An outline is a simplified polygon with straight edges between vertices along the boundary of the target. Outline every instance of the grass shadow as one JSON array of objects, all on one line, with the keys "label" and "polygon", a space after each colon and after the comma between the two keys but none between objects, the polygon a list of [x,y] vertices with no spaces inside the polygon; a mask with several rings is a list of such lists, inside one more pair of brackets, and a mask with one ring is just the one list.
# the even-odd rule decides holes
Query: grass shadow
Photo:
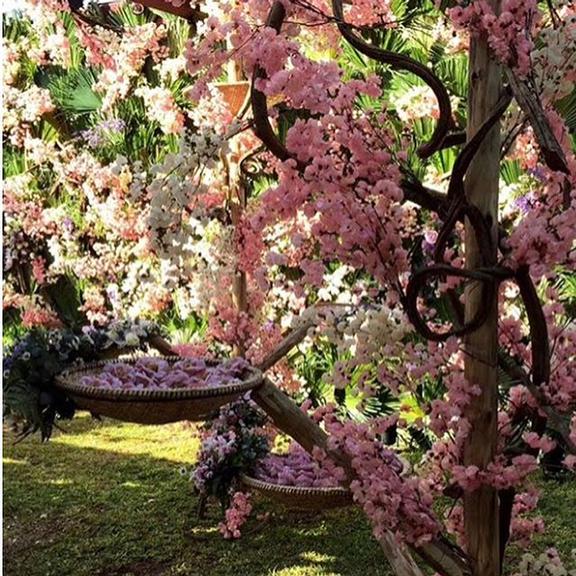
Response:
[{"label": "grass shadow", "polygon": [[264,576],[275,574],[280,576],[361,575],[387,576],[386,563],[362,515],[355,510],[337,511],[319,515],[285,513],[269,503],[259,501],[257,511],[271,513],[267,522],[251,519],[243,539],[232,542],[224,541],[216,529],[221,518],[219,505],[213,506],[207,519],[201,521],[196,518],[197,499],[188,480],[177,472],[182,462],[191,462],[197,448],[189,430],[182,427],[148,427],[110,422],[95,423],[86,417],[68,424],[73,433],[57,435],[48,445],[31,438],[17,445],[5,443],[4,456],[4,575],[9,576],[189,576]]}]

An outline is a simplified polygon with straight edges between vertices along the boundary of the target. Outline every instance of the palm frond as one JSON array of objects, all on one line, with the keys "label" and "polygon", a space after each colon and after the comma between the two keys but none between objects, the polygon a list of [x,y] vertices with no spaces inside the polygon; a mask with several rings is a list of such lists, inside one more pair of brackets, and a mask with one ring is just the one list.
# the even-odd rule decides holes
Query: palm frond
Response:
[{"label": "palm frond", "polygon": [[501,163],[501,168],[500,172],[502,177],[504,181],[507,185],[517,182],[523,172],[522,171],[519,162],[515,160],[508,160]]},{"label": "palm frond", "polygon": [[3,148],[3,177],[6,178],[20,174],[26,170],[26,163],[24,155],[21,150],[6,143]]},{"label": "palm frond", "polygon": [[571,93],[558,102],[556,104],[556,109],[565,121],[569,131],[572,135],[576,135],[576,87]]},{"label": "palm frond", "polygon": [[468,59],[463,55],[459,55],[441,59],[437,62],[435,67],[435,71],[448,88],[450,92],[462,99],[466,99],[468,83]]},{"label": "palm frond", "polygon": [[61,74],[54,74],[46,73],[46,80],[45,82],[53,100],[56,104],[63,112],[75,115],[80,115],[93,113],[100,109],[102,102],[101,97],[92,89],[97,80],[95,72],[89,68],[77,68]]}]

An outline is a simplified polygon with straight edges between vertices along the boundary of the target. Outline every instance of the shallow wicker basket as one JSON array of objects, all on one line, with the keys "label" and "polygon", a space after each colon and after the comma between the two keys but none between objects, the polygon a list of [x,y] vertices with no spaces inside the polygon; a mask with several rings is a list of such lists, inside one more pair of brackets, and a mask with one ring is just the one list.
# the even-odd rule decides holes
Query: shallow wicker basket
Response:
[{"label": "shallow wicker basket", "polygon": [[241,480],[246,487],[257,491],[283,505],[287,508],[307,510],[323,510],[348,506],[353,505],[353,498],[350,490],[342,487],[306,487],[279,485],[257,479],[246,475],[242,475]]},{"label": "shallow wicker basket", "polygon": [[[247,369],[242,383],[228,386],[184,389],[125,390],[107,389],[90,386],[84,386],[80,383],[81,377],[99,373],[107,365],[119,362],[133,364],[138,359],[122,359],[90,363],[82,367],[62,372],[56,379],[56,386],[70,397],[78,407],[95,414],[123,421],[145,424],[163,424],[186,420],[203,420],[215,410],[262,384],[262,373],[254,368]],[[181,357],[164,357],[163,360],[174,362],[184,359]],[[207,361],[207,365],[217,365],[219,361]]]}]

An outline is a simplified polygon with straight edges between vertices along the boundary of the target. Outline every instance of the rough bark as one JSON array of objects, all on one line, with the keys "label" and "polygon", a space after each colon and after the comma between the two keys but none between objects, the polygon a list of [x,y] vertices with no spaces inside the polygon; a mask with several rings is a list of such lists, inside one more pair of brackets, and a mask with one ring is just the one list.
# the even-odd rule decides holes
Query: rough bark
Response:
[{"label": "rough bark", "polygon": [[[482,291],[476,283],[471,283],[466,290],[465,301],[465,319],[473,319],[481,307],[490,307],[483,325],[465,338],[465,374],[468,382],[480,388],[482,394],[473,397],[466,413],[471,429],[464,448],[464,464],[484,468],[493,459],[496,449],[497,435],[498,370],[497,351],[497,294],[492,294],[492,302],[482,302]],[[491,228],[492,243],[489,256],[490,261],[486,262],[486,246],[481,247],[477,241],[475,231],[470,222],[466,222],[466,269],[495,265],[497,257],[498,190],[500,155],[500,131],[497,123],[487,136],[466,175],[466,194],[469,202],[478,208]],[[495,489],[485,486],[464,496],[464,520],[468,551],[473,563],[474,576],[500,576],[498,495]],[[485,37],[471,39],[470,58],[469,98],[467,134],[469,141],[494,110],[502,91],[502,72],[500,66],[492,59]],[[501,0],[488,0],[498,14]]]}]

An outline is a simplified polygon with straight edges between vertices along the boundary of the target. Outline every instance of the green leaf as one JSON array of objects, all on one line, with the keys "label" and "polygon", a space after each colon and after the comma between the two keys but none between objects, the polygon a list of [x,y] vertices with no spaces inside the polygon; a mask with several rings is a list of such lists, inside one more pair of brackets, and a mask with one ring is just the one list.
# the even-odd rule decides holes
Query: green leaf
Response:
[{"label": "green leaf", "polygon": [[50,92],[52,98],[58,107],[65,112],[79,115],[93,113],[101,108],[102,101],[99,95],[93,90],[93,86],[97,80],[95,72],[89,68],[80,68],[71,70],[66,73],[54,74],[47,72],[42,73],[45,78],[40,78],[40,84],[45,83]]}]

